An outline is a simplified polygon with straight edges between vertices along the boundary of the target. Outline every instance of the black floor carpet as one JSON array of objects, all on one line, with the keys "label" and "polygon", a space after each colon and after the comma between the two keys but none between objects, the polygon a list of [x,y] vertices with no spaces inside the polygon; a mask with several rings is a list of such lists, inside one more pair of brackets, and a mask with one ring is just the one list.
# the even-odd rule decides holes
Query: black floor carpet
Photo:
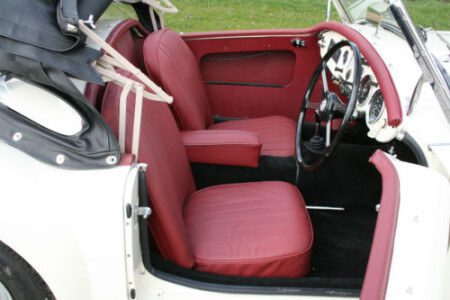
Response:
[{"label": "black floor carpet", "polygon": [[301,174],[299,187],[303,195],[307,205],[341,207],[346,211],[329,211],[309,210],[314,229],[314,244],[312,256],[312,268],[310,276],[333,278],[363,278],[367,263],[377,216],[375,208],[381,197],[381,179],[379,174],[369,162],[369,158],[378,147],[345,144],[341,144],[334,155],[319,169],[313,172]]},{"label": "black floor carpet", "polygon": [[312,256],[312,267],[309,276],[316,277],[339,278],[363,278],[368,260],[375,223],[377,215],[375,209],[371,210],[358,208],[356,209],[348,209],[344,212],[316,211],[313,210],[309,211],[314,229],[315,238]]},{"label": "black floor carpet", "polygon": [[[360,146],[345,144],[341,144],[335,154],[319,169],[313,172],[303,172],[300,177],[299,189],[303,195],[307,205],[343,207],[346,211],[327,211],[309,210],[314,229],[314,243],[312,255],[312,266],[310,274],[306,278],[292,279],[269,279],[243,278],[223,276],[198,272],[181,268],[161,258],[155,246],[152,247],[152,263],[155,268],[166,272],[201,281],[238,285],[276,286],[293,287],[313,287],[349,289],[360,289],[369,255],[377,214],[374,207],[379,201],[381,193],[381,182],[379,174],[368,161],[370,156],[377,148],[376,146]],[[198,188],[223,183],[234,182],[268,180],[283,180],[292,182],[295,173],[294,162],[290,160],[283,160],[278,162],[266,157],[258,169],[202,165],[198,164],[192,166]]]}]

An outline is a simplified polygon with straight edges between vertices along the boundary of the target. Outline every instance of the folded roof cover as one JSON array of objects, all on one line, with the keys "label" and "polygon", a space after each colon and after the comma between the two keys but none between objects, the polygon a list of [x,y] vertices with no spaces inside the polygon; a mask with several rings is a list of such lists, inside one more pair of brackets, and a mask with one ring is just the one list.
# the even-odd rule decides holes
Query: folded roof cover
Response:
[{"label": "folded roof cover", "polygon": [[[36,68],[39,64],[63,71],[71,76],[88,81],[100,83],[101,79],[88,63],[100,56],[99,52],[84,45],[84,36],[80,33],[66,30],[69,24],[76,25],[79,19],[86,20],[92,13],[95,21],[110,4],[112,0],[15,0],[13,1],[0,1],[0,71],[15,73],[24,77],[29,77],[26,73],[33,72],[33,64]],[[26,61],[26,72],[21,64],[17,65],[17,59],[11,56],[19,56],[21,62]],[[12,60],[16,63],[11,64]]]},{"label": "folded roof cover", "polygon": [[[67,76],[102,84],[102,79],[89,64],[99,57],[101,52],[85,46],[85,38],[77,29],[78,21],[88,19],[92,13],[95,21],[110,4],[111,0],[0,0],[0,73],[23,79],[58,95],[76,109],[84,121],[82,131],[72,136],[65,136],[47,129],[0,103],[0,139],[40,160],[64,168],[81,169],[113,167],[120,158],[120,151],[114,135],[101,116],[84,98]],[[13,132],[19,132],[24,135],[20,143],[15,143],[11,137]],[[64,154],[64,164],[58,164],[55,158]]]}]

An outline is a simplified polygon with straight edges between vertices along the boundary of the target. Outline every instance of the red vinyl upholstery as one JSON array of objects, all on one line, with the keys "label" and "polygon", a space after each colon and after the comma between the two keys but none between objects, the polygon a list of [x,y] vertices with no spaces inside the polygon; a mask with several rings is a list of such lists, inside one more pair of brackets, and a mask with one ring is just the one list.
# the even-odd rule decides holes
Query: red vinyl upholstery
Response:
[{"label": "red vinyl upholstery", "polygon": [[[296,69],[300,71],[301,76],[297,77],[297,81],[292,83],[297,89],[288,91],[277,96],[286,99],[285,103],[276,114],[289,116],[292,111],[292,118],[296,118],[300,106],[297,100],[288,103],[288,99],[294,99],[297,95],[302,96],[306,90],[308,80],[304,80],[305,76],[309,79],[320,60],[319,50],[317,46],[317,36],[326,31],[334,31],[356,44],[373,71],[382,92],[386,107],[389,126],[398,126],[403,121],[403,113],[401,103],[396,86],[386,63],[371,43],[357,30],[346,24],[331,21],[317,24],[312,27],[303,29],[240,30],[214,32],[188,33],[182,36],[198,60],[207,55],[225,53],[267,50],[270,45],[270,50],[284,50],[289,49],[298,54]],[[248,112],[241,113],[232,103],[221,104],[217,102],[213,107],[213,114],[221,114],[221,111],[228,112],[221,115],[239,116],[248,115]],[[290,41],[293,37],[301,37],[309,46],[293,50],[290,46]],[[259,95],[263,97],[267,90],[259,89],[259,93],[252,94],[252,104],[246,102],[247,110],[254,107]],[[214,89],[222,88],[214,92],[216,97],[224,93],[237,93],[236,88],[231,90],[224,86],[217,85]],[[239,89],[240,95],[245,89]],[[311,122],[315,115],[311,115]],[[242,100],[239,96],[236,101]],[[266,116],[268,111],[263,111]],[[284,45],[289,45],[287,49]]]},{"label": "red vinyl upholstery", "polygon": [[262,142],[261,156],[289,157],[293,157],[295,154],[294,150],[295,148],[296,123],[290,119],[280,116],[271,116],[269,117],[257,118],[253,119],[235,120],[214,124],[208,129],[221,130],[244,130],[256,133],[258,134]]},{"label": "red vinyl upholstery", "polygon": [[256,133],[239,130],[196,130],[192,131],[186,131],[182,132],[182,139],[187,151],[190,162],[226,165],[235,166],[254,167],[258,167],[262,143],[260,138]]},{"label": "red vinyl upholstery", "polygon": [[190,49],[179,35],[171,30],[165,29],[149,34],[144,43],[144,59],[147,70],[151,77],[169,93],[174,97],[173,110],[180,128],[184,130],[225,129],[252,131],[260,135],[263,146],[262,155],[277,156],[294,156],[295,140],[295,122],[285,117],[264,117],[253,120],[234,121],[212,125],[212,118],[204,82],[201,77],[199,66],[196,59]]},{"label": "red vinyl upholstery", "polygon": [[[311,224],[301,195],[294,186],[283,182],[264,182],[224,185],[204,189],[196,192],[187,154],[177,127],[168,107],[165,103],[145,100],[143,104],[141,134],[138,161],[149,164],[149,170],[146,177],[150,204],[153,210],[149,220],[150,230],[163,257],[182,267],[219,274],[235,276],[270,277],[302,277],[309,271],[312,236]],[[119,118],[118,113],[121,88],[113,84],[108,84],[103,98],[102,115],[117,135]],[[134,95],[129,95],[127,109],[127,135],[126,147],[128,152],[131,146],[134,106]]]},{"label": "red vinyl upholstery", "polygon": [[145,65],[150,76],[168,92],[175,99],[174,104],[175,115],[180,126],[184,130],[197,130],[204,129],[212,124],[212,119],[205,87],[199,71],[199,67],[193,54],[179,35],[169,29],[164,29],[150,34],[146,39],[144,43],[144,59]]},{"label": "red vinyl upholstery", "polygon": [[242,276],[270,277],[276,274],[281,277],[300,277],[305,276],[309,269],[312,240],[312,229],[310,220],[301,195],[295,187],[285,182],[259,182],[253,183],[232,184],[215,186],[200,190],[190,196],[184,211],[184,217],[187,233],[192,246],[192,251],[196,264],[196,270],[227,275]]},{"label": "red vinyl upholstery", "polygon": [[[185,200],[196,190],[192,176],[186,152],[176,125],[173,121],[168,106],[163,103],[145,100],[143,104],[141,136],[138,161],[148,163],[151,174],[147,178],[149,196],[152,201],[152,208],[153,212],[150,218],[150,229],[161,252],[165,258],[170,260],[185,268],[190,268],[194,267],[194,262],[182,217]],[[118,116],[120,95],[122,88],[114,84],[108,84],[104,96],[102,111],[103,116],[117,137],[119,120]],[[128,98],[127,112],[126,149],[131,149],[134,108],[134,95]]]}]

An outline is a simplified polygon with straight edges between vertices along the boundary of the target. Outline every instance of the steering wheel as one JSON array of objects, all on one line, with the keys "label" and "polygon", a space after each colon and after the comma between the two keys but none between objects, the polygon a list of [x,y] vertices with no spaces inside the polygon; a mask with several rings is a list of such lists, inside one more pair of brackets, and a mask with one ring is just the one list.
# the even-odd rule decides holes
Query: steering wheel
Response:
[{"label": "steering wheel", "polygon": [[[342,136],[346,129],[353,114],[359,93],[361,77],[362,76],[361,55],[356,45],[349,41],[344,40],[334,45],[326,54],[322,59],[315,71],[308,86],[301,109],[299,114],[296,135],[296,158],[299,165],[306,170],[313,170],[317,168],[333,153],[340,142]],[[327,73],[327,63],[332,58],[344,47],[350,47],[353,53],[353,80],[339,78],[347,85],[351,85],[351,92],[346,103],[342,101],[338,95],[329,89]],[[315,110],[316,121],[315,134],[309,141],[303,142],[303,134],[305,130],[305,117],[308,109]],[[322,97],[320,104],[311,102],[311,97],[320,75],[323,84]],[[335,119],[343,119],[336,133],[332,135],[332,121]],[[325,139],[320,132],[320,128],[322,123],[326,123],[325,134]]]}]

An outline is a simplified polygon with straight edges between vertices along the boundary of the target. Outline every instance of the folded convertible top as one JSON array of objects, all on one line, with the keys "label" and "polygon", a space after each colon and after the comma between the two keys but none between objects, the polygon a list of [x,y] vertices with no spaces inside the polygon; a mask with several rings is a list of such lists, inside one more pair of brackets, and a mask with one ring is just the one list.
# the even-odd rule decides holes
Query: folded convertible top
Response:
[{"label": "folded convertible top", "polygon": [[[100,57],[100,51],[85,46],[86,38],[78,28],[79,21],[88,19],[91,15],[94,22],[108,7],[112,0],[2,0],[0,4],[0,73],[7,76],[0,76],[0,80],[8,80],[8,76],[20,78],[56,94],[76,109],[84,121],[82,131],[72,136],[64,136],[37,124],[4,105],[0,103],[0,139],[38,159],[59,167],[78,169],[100,168],[113,167],[120,159],[120,150],[114,135],[101,116],[84,98],[82,94],[74,85],[69,77],[102,84],[102,78],[91,65],[92,61]],[[20,143],[14,143],[10,134],[15,132],[20,132],[24,137]],[[60,154],[64,154],[66,158],[63,165],[58,164],[55,158]]]},{"label": "folded convertible top", "polygon": [[36,69],[41,65],[59,70],[73,77],[92,82],[102,83],[100,76],[91,68],[90,63],[101,55],[98,51],[85,46],[85,37],[77,30],[76,25],[79,19],[86,20],[91,14],[95,22],[110,4],[112,0],[15,0],[13,1],[0,1],[0,51],[5,54],[21,57],[20,61],[27,61],[26,72],[22,70],[24,66],[9,63],[0,56],[0,70],[4,73],[12,72],[27,77],[26,73],[36,73]]}]

